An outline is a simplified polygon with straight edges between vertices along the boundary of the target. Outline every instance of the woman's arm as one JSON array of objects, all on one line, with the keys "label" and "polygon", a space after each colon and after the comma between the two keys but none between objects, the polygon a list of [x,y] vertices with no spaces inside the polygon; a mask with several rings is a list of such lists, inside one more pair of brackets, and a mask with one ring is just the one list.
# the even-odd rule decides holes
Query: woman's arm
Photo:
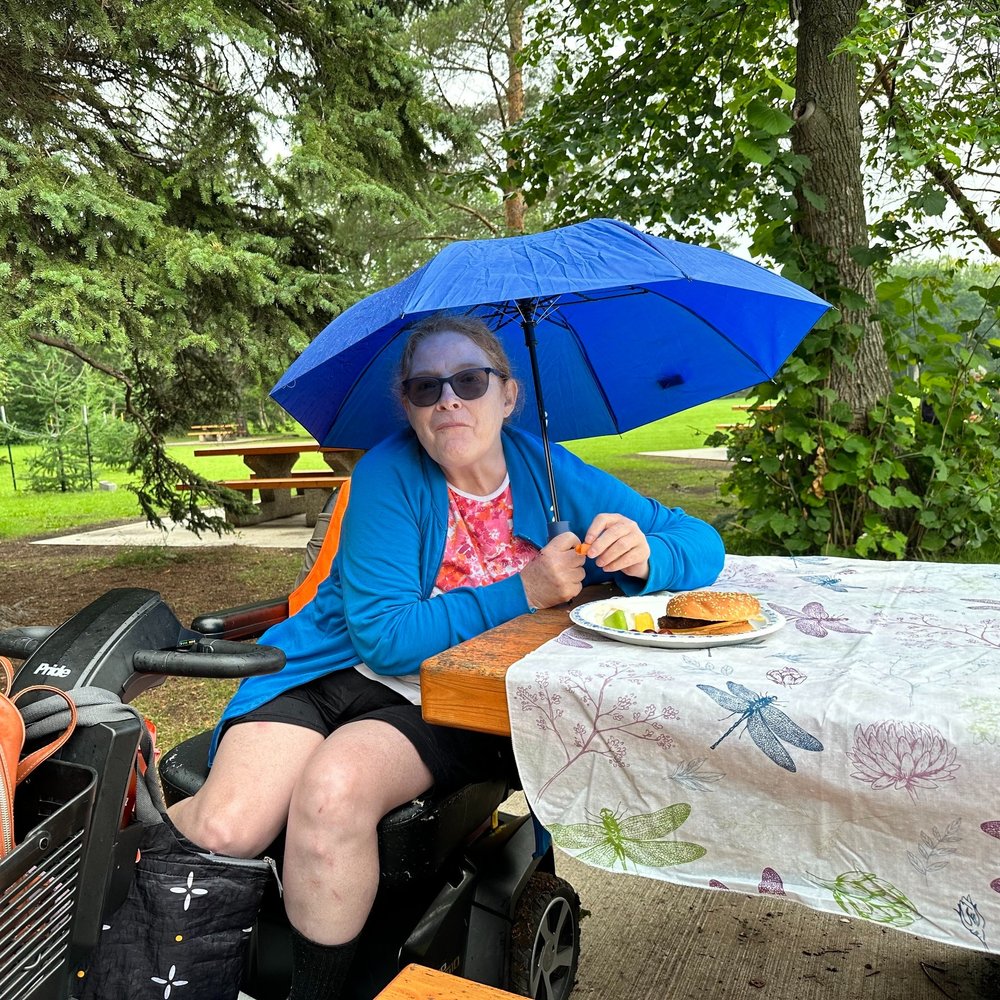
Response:
[{"label": "woman's arm", "polygon": [[[518,576],[477,588],[460,588],[428,599],[423,595],[436,576],[442,555],[446,524],[433,521],[447,512],[436,510],[426,484],[404,485],[408,469],[379,470],[369,477],[360,463],[352,480],[352,495],[343,527],[343,538],[339,557],[347,626],[357,654],[375,672],[390,675],[415,673],[422,660],[530,610]],[[427,551],[430,544],[441,547],[441,551]]]}]

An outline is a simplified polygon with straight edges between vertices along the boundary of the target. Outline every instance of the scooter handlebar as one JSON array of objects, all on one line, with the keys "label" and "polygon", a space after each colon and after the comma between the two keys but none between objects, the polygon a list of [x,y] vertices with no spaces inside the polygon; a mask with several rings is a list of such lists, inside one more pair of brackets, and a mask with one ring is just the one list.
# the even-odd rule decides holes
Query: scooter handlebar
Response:
[{"label": "scooter handlebar", "polygon": [[55,631],[55,627],[47,626],[21,626],[0,631],[0,655],[17,658],[22,660],[26,659]]},{"label": "scooter handlebar", "polygon": [[212,678],[238,678],[276,672],[285,665],[285,653],[276,647],[265,645],[254,645],[222,639],[204,638],[192,642],[190,646],[169,650],[140,649],[133,652],[132,665],[137,672],[178,676]]}]

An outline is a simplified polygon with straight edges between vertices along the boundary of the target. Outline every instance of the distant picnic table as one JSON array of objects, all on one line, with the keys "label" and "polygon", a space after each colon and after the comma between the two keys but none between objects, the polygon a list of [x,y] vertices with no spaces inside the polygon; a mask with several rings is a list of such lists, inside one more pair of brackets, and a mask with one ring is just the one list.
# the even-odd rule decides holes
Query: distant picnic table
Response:
[{"label": "distant picnic table", "polygon": [[193,426],[186,436],[197,437],[200,442],[215,441],[220,442],[235,436],[237,428],[235,424],[201,424]]},{"label": "distant picnic table", "polygon": [[[195,457],[228,456],[239,455],[251,471],[249,478],[238,480],[218,480],[219,484],[231,489],[260,495],[254,513],[240,516],[227,511],[227,520],[240,527],[301,513],[305,513],[307,525],[314,525],[331,491],[346,482],[363,450],[324,447],[314,442],[302,441],[265,444],[250,443],[194,450]],[[321,454],[329,469],[292,471],[301,454],[314,452]]]}]

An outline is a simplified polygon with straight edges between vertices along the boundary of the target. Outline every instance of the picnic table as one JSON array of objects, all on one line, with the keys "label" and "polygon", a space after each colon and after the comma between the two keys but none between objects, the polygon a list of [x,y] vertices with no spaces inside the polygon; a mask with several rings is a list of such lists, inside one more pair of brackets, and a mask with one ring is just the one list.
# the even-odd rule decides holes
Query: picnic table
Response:
[{"label": "picnic table", "polygon": [[[866,919],[950,944],[989,952],[1000,927],[1000,693],[996,668],[1000,639],[999,566],[875,561],[817,557],[728,557],[717,587],[751,592],[786,624],[763,640],[711,648],[656,648],[625,644],[571,623],[565,607],[524,615],[422,664],[423,713],[430,722],[511,735],[521,781],[534,813],[561,848],[596,867],[714,890],[785,896],[822,911]],[[577,604],[608,597],[606,589],[582,594]]]},{"label": "picnic table", "polygon": [[[350,475],[357,460],[363,452],[357,449],[329,448],[310,441],[267,443],[251,443],[194,450],[195,457],[227,456],[240,455],[251,474],[244,480],[219,480],[220,484],[234,490],[259,494],[255,512],[248,515],[236,515],[227,511],[227,519],[236,526],[245,526],[301,513],[305,514],[307,526],[314,524],[331,491],[343,484]],[[326,470],[292,471],[301,454],[320,454],[327,466]]]},{"label": "picnic table", "polygon": [[235,424],[203,424],[199,425],[193,425],[186,436],[197,437],[199,442],[214,441],[222,441],[235,436],[237,428]]}]

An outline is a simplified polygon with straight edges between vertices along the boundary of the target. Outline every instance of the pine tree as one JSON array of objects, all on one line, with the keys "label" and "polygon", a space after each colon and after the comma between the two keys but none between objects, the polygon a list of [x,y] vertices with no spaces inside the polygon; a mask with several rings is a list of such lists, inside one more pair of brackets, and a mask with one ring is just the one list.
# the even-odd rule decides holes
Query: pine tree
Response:
[{"label": "pine tree", "polygon": [[[211,485],[169,459],[162,439],[169,428],[218,416],[193,409],[189,387],[202,366],[220,408],[244,386],[268,385],[313,333],[358,296],[358,270],[366,250],[356,219],[366,214],[404,213],[428,155],[428,125],[417,79],[399,42],[398,10],[337,0],[254,0],[239,5],[220,0],[179,0],[166,6],[148,0],[0,0],[0,362],[46,345],[73,354],[124,387],[126,415],[140,428],[130,470],[140,473],[139,501],[150,518],[162,509],[198,529],[220,525],[199,513],[199,505],[219,499]],[[180,495],[172,488],[181,478],[202,488]]]}]

